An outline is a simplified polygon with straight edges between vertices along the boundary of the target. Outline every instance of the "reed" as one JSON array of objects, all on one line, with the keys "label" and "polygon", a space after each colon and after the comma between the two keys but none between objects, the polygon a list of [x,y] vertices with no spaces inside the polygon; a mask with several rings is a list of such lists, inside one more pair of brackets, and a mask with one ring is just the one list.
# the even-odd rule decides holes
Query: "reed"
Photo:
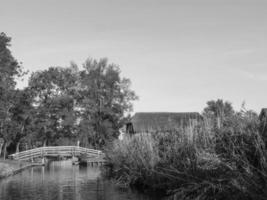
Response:
[{"label": "reed", "polygon": [[267,176],[266,148],[258,130],[258,121],[245,114],[242,115],[236,115],[225,121],[221,128],[214,128],[207,120],[197,125],[169,132],[160,132],[136,134],[121,141],[116,141],[107,153],[108,161],[111,168],[111,176],[116,180],[118,184],[125,187],[132,186],[140,188],[146,191],[159,191],[171,199],[200,199],[267,199],[267,194],[266,190]]}]

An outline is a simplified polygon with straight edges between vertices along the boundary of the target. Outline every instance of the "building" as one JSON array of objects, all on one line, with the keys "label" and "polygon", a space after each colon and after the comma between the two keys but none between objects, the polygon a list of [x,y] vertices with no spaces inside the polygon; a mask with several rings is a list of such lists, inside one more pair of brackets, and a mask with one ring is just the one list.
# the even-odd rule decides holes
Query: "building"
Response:
[{"label": "building", "polygon": [[141,113],[136,113],[132,118],[130,122],[126,124],[126,133],[131,134],[137,133],[152,132],[156,132],[161,131],[163,132],[175,130],[182,128],[184,128],[190,125],[194,125],[199,122],[203,120],[202,116],[199,113],[195,112],[176,113],[160,112],[139,112]]}]

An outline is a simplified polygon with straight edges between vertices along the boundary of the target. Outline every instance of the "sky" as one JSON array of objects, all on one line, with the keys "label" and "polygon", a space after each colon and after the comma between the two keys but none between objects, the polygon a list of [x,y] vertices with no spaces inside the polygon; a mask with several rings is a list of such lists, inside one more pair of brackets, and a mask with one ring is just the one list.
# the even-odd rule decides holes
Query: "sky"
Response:
[{"label": "sky", "polygon": [[[267,1],[261,0],[102,0],[0,0],[0,31],[12,37],[11,51],[16,59],[23,63],[23,68],[32,72],[45,69],[52,66],[69,66],[71,60],[81,66],[88,57],[97,59],[107,57],[110,63],[114,63],[120,66],[122,76],[130,78],[132,82],[132,89],[139,95],[139,100],[134,103],[134,112],[181,112],[202,111],[208,100],[223,99],[232,103],[235,109],[239,110],[244,101],[247,108],[260,112],[261,108],[267,107]],[[26,81],[18,83],[18,87],[26,86]]]}]

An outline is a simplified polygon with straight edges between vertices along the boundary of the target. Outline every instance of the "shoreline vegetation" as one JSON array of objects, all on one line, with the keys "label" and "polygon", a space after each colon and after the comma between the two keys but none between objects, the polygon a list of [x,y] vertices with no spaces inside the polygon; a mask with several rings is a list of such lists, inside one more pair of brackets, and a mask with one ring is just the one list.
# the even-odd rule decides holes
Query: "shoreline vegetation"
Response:
[{"label": "shoreline vegetation", "polygon": [[108,166],[107,175],[114,179],[119,186],[136,188],[148,193],[158,193],[172,200],[188,200],[195,199],[202,200],[217,199],[221,200],[226,199],[244,200],[259,199],[267,199],[267,193],[266,187],[267,179],[267,160],[265,143],[260,132],[260,124],[257,116],[248,111],[234,114],[220,121],[219,127],[215,120],[205,119],[197,125],[185,128],[167,132],[156,132],[134,134],[133,136],[129,136],[120,141],[115,141],[112,146],[107,151]]},{"label": "shoreline vegetation", "polygon": [[34,163],[21,161],[7,160],[1,160],[0,158],[0,180],[16,174],[28,168],[36,166],[42,166],[42,164],[40,163]]}]

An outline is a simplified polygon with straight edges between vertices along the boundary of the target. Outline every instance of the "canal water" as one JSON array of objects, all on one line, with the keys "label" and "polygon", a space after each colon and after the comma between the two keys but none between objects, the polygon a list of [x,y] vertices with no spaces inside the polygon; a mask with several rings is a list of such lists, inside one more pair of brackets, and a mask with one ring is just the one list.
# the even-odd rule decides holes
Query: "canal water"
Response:
[{"label": "canal water", "polygon": [[28,169],[16,175],[0,181],[0,200],[152,200],[155,198],[149,198],[136,192],[129,190],[120,190],[115,185],[101,177],[100,169],[97,167],[89,167],[73,166],[71,161],[55,161],[44,167],[36,167]]}]

